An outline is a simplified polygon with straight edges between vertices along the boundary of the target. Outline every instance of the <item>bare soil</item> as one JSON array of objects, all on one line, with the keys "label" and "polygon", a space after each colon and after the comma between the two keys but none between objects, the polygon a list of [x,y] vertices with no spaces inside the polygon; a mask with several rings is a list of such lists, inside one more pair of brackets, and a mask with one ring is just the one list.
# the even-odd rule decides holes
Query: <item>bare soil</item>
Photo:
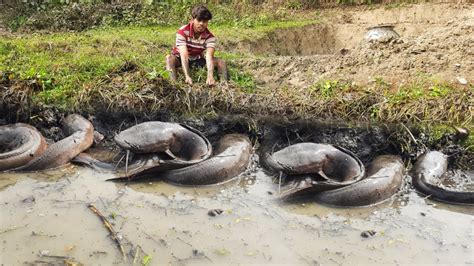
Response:
[{"label": "bare soil", "polygon": [[[320,80],[345,80],[364,85],[373,83],[377,77],[388,83],[404,84],[422,77],[454,83],[458,83],[464,79],[472,86],[474,79],[474,6],[469,4],[421,4],[389,8],[380,7],[376,8],[331,9],[321,12],[322,21],[299,29],[286,29],[273,32],[258,40],[246,42],[228,48],[236,51],[257,55],[250,59],[242,59],[239,64],[255,76],[263,86],[289,86],[308,87]],[[387,43],[368,43],[364,38],[367,28],[379,25],[393,25],[395,31],[402,37]]]}]

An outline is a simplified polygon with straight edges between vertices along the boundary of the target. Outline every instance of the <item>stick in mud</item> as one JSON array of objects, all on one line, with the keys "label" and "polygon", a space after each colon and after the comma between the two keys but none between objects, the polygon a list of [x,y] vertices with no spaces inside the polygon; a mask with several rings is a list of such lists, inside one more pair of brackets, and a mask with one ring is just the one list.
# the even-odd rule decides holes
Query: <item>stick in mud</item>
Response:
[{"label": "stick in mud", "polygon": [[130,150],[127,150],[126,152],[126,156],[125,171],[126,176],[127,174],[128,182],[130,182],[130,178],[132,178],[128,176],[128,165]]},{"label": "stick in mud", "polygon": [[15,230],[20,228],[24,228],[28,226],[28,224],[21,226],[12,226],[4,230],[0,231],[0,235],[1,234]]},{"label": "stick in mud", "polygon": [[405,126],[402,122],[401,124],[408,133],[416,145],[417,144],[418,144],[417,140],[416,139],[407,126]]},{"label": "stick in mud", "polygon": [[133,257],[133,260],[132,265],[135,265],[137,262],[138,256],[140,252],[141,248],[138,244],[135,250],[135,253]]},{"label": "stick in mud", "polygon": [[96,207],[91,203],[89,205],[88,203],[88,208],[92,210],[102,221],[104,225],[108,230],[110,233],[112,238],[119,248],[123,256],[124,261],[127,261],[127,258],[123,247],[116,233],[111,224],[106,218],[106,217],[102,215]]}]

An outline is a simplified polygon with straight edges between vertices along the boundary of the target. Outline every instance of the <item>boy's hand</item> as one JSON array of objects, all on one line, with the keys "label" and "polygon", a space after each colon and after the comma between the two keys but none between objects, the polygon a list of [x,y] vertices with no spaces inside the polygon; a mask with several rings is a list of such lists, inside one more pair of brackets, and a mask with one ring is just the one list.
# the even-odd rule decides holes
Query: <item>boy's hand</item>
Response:
[{"label": "boy's hand", "polygon": [[210,86],[214,86],[216,84],[215,80],[213,76],[208,76],[206,82],[206,84]]},{"label": "boy's hand", "polygon": [[191,77],[189,76],[188,75],[185,79],[185,82],[190,85],[193,85],[193,82]]}]

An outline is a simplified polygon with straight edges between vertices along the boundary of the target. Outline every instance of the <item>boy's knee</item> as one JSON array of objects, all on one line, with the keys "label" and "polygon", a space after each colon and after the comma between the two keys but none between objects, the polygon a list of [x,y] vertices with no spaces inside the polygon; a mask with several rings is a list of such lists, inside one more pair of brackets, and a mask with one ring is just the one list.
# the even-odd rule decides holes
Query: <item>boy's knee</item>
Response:
[{"label": "boy's knee", "polygon": [[179,62],[178,58],[174,55],[166,55],[165,59],[166,63],[169,67],[177,67],[179,66]]},{"label": "boy's knee", "polygon": [[226,65],[225,61],[221,59],[217,59],[216,62],[217,60],[217,65],[221,68],[226,67]]}]

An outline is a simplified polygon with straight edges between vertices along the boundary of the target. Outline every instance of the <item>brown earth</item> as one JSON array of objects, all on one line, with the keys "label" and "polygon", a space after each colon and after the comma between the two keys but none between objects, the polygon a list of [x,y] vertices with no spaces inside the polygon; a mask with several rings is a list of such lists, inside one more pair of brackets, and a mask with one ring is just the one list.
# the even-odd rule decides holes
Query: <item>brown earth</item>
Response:
[{"label": "brown earth", "polygon": [[[361,85],[373,83],[376,78],[388,83],[403,84],[421,78],[456,83],[465,78],[468,86],[474,83],[474,4],[419,4],[394,8],[380,7],[375,8],[367,7],[362,8],[328,9],[321,13],[322,22],[297,29],[286,29],[274,32],[254,42],[244,42],[227,49],[239,52],[253,54],[252,58],[239,60],[237,64],[254,75],[262,86],[308,87],[320,80],[346,80]],[[393,24],[395,30],[401,37],[386,43],[369,43],[363,39],[368,27]]]}]

